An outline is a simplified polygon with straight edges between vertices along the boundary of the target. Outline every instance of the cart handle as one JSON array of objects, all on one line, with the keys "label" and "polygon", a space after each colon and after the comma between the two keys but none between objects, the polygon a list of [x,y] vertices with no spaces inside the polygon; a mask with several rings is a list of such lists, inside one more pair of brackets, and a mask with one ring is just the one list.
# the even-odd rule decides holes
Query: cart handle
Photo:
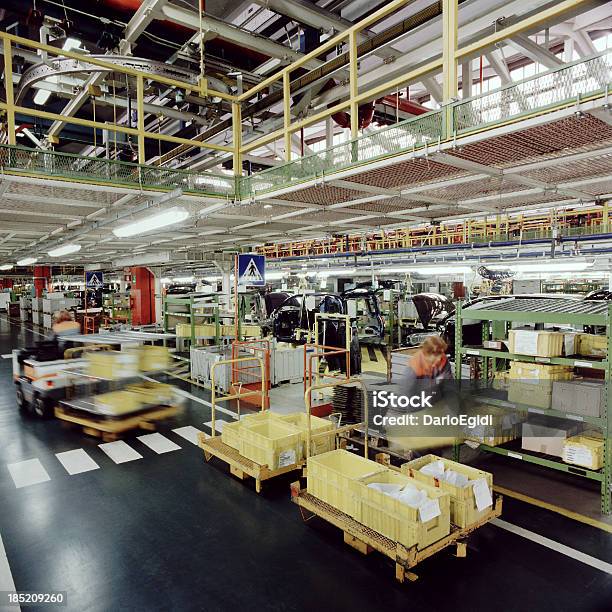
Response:
[{"label": "cart handle", "polygon": [[315,390],[340,386],[352,383],[356,383],[361,386],[363,393],[365,433],[364,440],[364,452],[365,458],[368,458],[368,452],[369,410],[367,394],[367,387],[361,379],[357,378],[350,378],[347,380],[341,380],[318,385],[309,385],[304,394],[304,398],[307,410],[307,428],[306,451],[306,458],[310,457],[312,432],[311,419],[311,399],[312,391]]}]

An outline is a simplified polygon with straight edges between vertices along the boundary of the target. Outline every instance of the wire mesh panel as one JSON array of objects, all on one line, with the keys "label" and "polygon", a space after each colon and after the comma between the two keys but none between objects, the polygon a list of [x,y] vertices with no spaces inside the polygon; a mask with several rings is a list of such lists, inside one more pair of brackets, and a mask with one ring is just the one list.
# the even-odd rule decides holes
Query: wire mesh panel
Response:
[{"label": "wire mesh panel", "polygon": [[285,187],[295,183],[315,179],[366,162],[407,151],[420,149],[432,143],[436,143],[441,139],[442,115],[439,111],[433,111],[362,136],[358,139],[341,143],[327,149],[263,171],[248,177],[244,177],[240,182],[240,196],[245,198]]},{"label": "wire mesh panel", "polygon": [[234,197],[235,189],[235,181],[234,177],[160,167],[135,164],[94,157],[88,157],[58,152],[5,145],[0,145],[0,165],[3,169],[55,177],[80,179],[106,183],[170,189],[179,188],[190,192],[227,197]]},{"label": "wire mesh panel", "polygon": [[459,103],[454,108],[454,130],[458,134],[538,111],[600,92],[604,92],[612,82],[612,52],[608,51],[597,56],[569,64],[564,66]]}]

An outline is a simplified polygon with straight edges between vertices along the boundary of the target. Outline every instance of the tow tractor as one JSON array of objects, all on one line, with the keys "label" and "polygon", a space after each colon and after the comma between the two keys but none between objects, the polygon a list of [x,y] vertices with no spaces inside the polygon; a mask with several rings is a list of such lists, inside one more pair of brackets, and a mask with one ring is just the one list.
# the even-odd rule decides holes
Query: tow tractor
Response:
[{"label": "tow tractor", "polygon": [[62,350],[57,341],[42,341],[32,348],[12,350],[13,377],[16,388],[16,396],[19,409],[24,413],[31,413],[40,418],[48,418],[53,415],[54,407],[61,401],[83,391],[75,388],[82,386],[90,386],[95,383],[81,376],[77,376],[68,372],[85,365],[85,361],[82,357],[85,352],[95,350],[110,350],[110,345],[96,344]]}]

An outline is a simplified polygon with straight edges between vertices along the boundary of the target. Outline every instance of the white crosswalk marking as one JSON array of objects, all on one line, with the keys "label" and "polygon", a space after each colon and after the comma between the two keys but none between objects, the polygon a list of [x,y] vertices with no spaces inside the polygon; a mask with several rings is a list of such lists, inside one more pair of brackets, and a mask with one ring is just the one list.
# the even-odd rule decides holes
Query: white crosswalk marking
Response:
[{"label": "white crosswalk marking", "polygon": [[7,466],[16,488],[22,488],[28,486],[45,482],[51,480],[45,469],[37,458],[32,459],[11,464]]},{"label": "white crosswalk marking", "polygon": [[[218,433],[222,433],[223,428],[226,422],[219,419],[215,419],[215,429]],[[212,421],[208,421],[203,424],[208,427],[212,432]]]},{"label": "white crosswalk marking", "polygon": [[139,440],[158,454],[169,452],[182,449],[181,447],[159,433],[153,433],[137,437]]},{"label": "white crosswalk marking", "polygon": [[[15,585],[1,535],[0,536],[0,592],[5,591],[15,591]],[[17,612],[22,609],[18,605],[11,609]]]},{"label": "white crosswalk marking", "polygon": [[200,430],[192,426],[184,426],[172,430],[173,432],[195,445],[199,444],[198,443],[198,433],[204,433]]},{"label": "white crosswalk marking", "polygon": [[69,475],[74,475],[94,470],[99,469],[99,465],[82,449],[76,449],[74,450],[68,451],[56,454],[57,459],[59,460]]},{"label": "white crosswalk marking", "polygon": [[119,464],[144,458],[143,456],[122,440],[112,442],[100,444],[99,447],[114,463]]}]

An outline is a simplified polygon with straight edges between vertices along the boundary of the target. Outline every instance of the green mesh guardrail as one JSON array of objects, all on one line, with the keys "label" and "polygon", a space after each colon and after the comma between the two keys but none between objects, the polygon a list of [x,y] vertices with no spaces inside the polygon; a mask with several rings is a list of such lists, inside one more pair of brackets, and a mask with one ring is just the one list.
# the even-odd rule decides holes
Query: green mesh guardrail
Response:
[{"label": "green mesh guardrail", "polygon": [[454,130],[457,135],[497,123],[547,109],[601,92],[605,92],[612,82],[612,52],[607,51],[585,60],[580,60],[487,93],[456,103],[453,109]]},{"label": "green mesh guardrail", "polygon": [[417,150],[440,140],[442,131],[442,115],[440,111],[433,111],[426,114],[409,119],[369,134],[364,135],[353,141],[348,141],[319,152],[297,159],[288,163],[270,168],[240,180],[240,197],[246,198],[282,188],[296,183],[314,179],[352,167],[404,151]]},{"label": "green mesh guardrail", "polygon": [[67,178],[130,186],[138,186],[144,189],[156,189],[171,190],[177,188],[197,194],[233,198],[236,190],[234,177],[154,166],[149,166],[92,157],[6,145],[0,145],[0,167],[5,171],[20,172],[48,177]]},{"label": "green mesh guardrail", "polygon": [[[362,164],[413,150],[419,150],[443,140],[443,112],[433,111],[426,114],[406,120],[327,149],[263,171],[250,176],[236,179],[231,176],[143,165],[0,144],[0,167],[7,170],[51,176],[154,189],[173,189],[179,187],[186,192],[228,198],[245,199],[303,182],[326,176]],[[574,62],[485,94],[456,103],[453,107],[453,130],[458,135],[556,107],[589,96],[605,92],[612,83],[612,52],[607,51],[591,58]]]}]

